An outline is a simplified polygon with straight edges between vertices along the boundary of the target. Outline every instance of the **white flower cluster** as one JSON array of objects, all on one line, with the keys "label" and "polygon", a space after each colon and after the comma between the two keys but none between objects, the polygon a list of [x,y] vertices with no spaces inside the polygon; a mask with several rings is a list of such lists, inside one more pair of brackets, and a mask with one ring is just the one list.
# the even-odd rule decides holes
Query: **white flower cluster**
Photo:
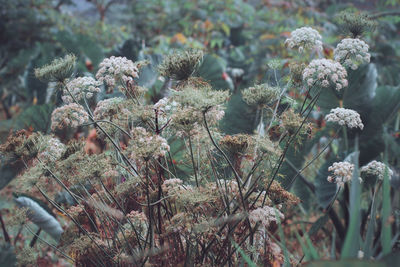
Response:
[{"label": "white flower cluster", "polygon": [[163,182],[162,187],[162,191],[166,193],[168,195],[172,195],[178,193],[179,193],[180,190],[184,189],[182,185],[183,183],[184,182],[180,179],[176,178],[171,178],[173,179],[168,179]]},{"label": "white flower cluster", "polygon": [[133,81],[133,78],[138,78],[138,69],[136,65],[130,60],[125,57],[117,57],[113,56],[109,58],[105,58],[99,65],[100,68],[97,73],[96,77],[100,82],[104,82],[110,87],[115,87],[116,83],[121,82],[125,85],[128,81],[129,83]]},{"label": "white flower cluster", "polygon": [[[384,163],[374,160],[369,163],[361,168],[360,170],[362,174],[367,175],[374,176],[381,180],[385,179],[384,178],[384,177],[386,166]],[[392,175],[393,175],[393,172],[388,166],[388,176],[390,180]]]},{"label": "white flower cluster", "polygon": [[101,92],[100,91],[100,82],[96,81],[94,78],[90,77],[78,77],[68,82],[67,85],[69,92],[65,88],[63,92],[62,100],[67,104],[74,102],[74,101],[70,94],[71,93],[74,98],[78,101],[84,98],[89,99],[93,97],[95,93]]},{"label": "white flower cluster", "polygon": [[265,206],[261,208],[258,208],[249,212],[249,220],[253,227],[257,222],[260,222],[263,227],[268,228],[271,222],[276,222],[277,220],[277,216],[279,216],[282,220],[285,216],[277,209],[273,207]]},{"label": "white flower cluster", "polygon": [[46,163],[46,162],[50,162],[58,160],[62,156],[66,149],[66,147],[59,139],[51,137],[47,140],[46,141],[44,145],[40,150],[38,154],[38,158],[42,161]]},{"label": "white flower cluster", "polygon": [[151,157],[155,157],[155,158],[164,156],[170,149],[170,148],[166,140],[162,137],[158,135],[152,134],[151,132],[147,132],[143,127],[137,127],[132,129],[131,133],[132,137],[130,143],[132,150],[131,158],[140,158],[148,161]]},{"label": "white flower cluster", "polygon": [[356,70],[359,65],[370,62],[370,55],[368,52],[369,46],[363,41],[359,39],[346,38],[341,41],[337,46],[334,51],[334,59],[339,62],[344,66]]},{"label": "white flower cluster", "polygon": [[347,127],[352,128],[359,128],[362,130],[364,126],[362,122],[359,114],[355,111],[350,109],[340,108],[334,108],[336,109],[331,109],[330,114],[326,115],[325,120],[328,122],[335,122],[342,126],[346,125]]},{"label": "white flower cluster", "polygon": [[65,105],[58,108],[53,111],[51,117],[51,128],[54,132],[57,129],[63,129],[66,127],[70,127],[74,128],[80,125],[85,123],[89,121],[89,116],[82,106],[75,103],[70,103],[72,104]]},{"label": "white flower cluster", "polygon": [[115,97],[113,98],[105,99],[98,102],[96,107],[93,113],[94,118],[97,120],[101,120],[109,117],[115,115],[118,111],[118,105],[124,101],[124,99],[120,97]]},{"label": "white flower cluster", "polygon": [[287,44],[289,48],[293,49],[294,48],[298,48],[298,50],[301,54],[304,50],[310,50],[315,48],[317,50],[321,51],[323,47],[322,46],[322,38],[320,34],[316,30],[309,27],[302,27],[291,32],[291,37],[286,40],[284,44]]},{"label": "white flower cluster", "polygon": [[318,85],[326,88],[331,85],[335,87],[339,92],[343,87],[347,87],[348,83],[347,76],[347,72],[345,68],[338,62],[328,59],[315,59],[304,69],[303,74],[303,81],[307,83],[308,86]]},{"label": "white flower cluster", "polygon": [[328,168],[328,171],[333,172],[333,176],[328,176],[327,180],[330,182],[334,182],[338,184],[338,186],[343,186],[346,182],[351,180],[352,178],[353,173],[354,169],[354,164],[347,162],[334,162],[333,165]]}]

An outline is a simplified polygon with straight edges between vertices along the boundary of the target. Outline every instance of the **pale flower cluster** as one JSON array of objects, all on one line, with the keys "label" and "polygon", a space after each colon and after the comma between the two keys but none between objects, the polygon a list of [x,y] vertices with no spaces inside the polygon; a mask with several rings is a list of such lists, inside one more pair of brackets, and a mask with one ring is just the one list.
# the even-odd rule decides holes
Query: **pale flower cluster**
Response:
[{"label": "pale flower cluster", "polygon": [[323,49],[322,44],[322,38],[320,34],[316,30],[311,28],[312,27],[302,27],[291,32],[291,37],[286,40],[284,44],[287,44],[289,48],[293,49],[294,48],[298,48],[298,50],[301,54],[304,50],[311,50],[315,48],[316,50],[320,51]]},{"label": "pale flower cluster", "polygon": [[148,160],[152,157],[156,157],[155,158],[164,156],[170,149],[170,148],[166,140],[162,137],[154,134],[150,132],[146,131],[146,129],[141,127],[137,127],[132,129],[131,134],[132,138],[130,142],[130,147],[132,152],[131,157],[133,158],[137,158],[141,159]]},{"label": "pale flower cluster", "polygon": [[362,130],[364,126],[362,122],[359,114],[355,111],[350,109],[340,108],[334,108],[336,109],[331,109],[330,114],[326,115],[325,120],[328,122],[333,122],[337,123],[342,126],[346,126],[350,128],[359,128]]},{"label": "pale flower cluster", "polygon": [[183,190],[183,185],[182,187],[183,182],[181,179],[175,178],[171,178],[173,179],[168,179],[163,182],[162,187],[163,192],[164,192],[168,195],[172,195],[178,193],[182,188]]},{"label": "pale flower cluster", "polygon": [[346,38],[341,41],[337,46],[334,51],[334,59],[339,62],[344,66],[356,70],[358,66],[365,63],[369,63],[371,55],[368,52],[369,46],[363,41],[359,39]]},{"label": "pale flower cluster", "polygon": [[123,83],[124,85],[133,81],[133,79],[138,77],[138,69],[136,65],[130,60],[125,57],[118,57],[112,56],[111,58],[106,58],[100,63],[98,73],[97,71],[96,77],[100,82],[104,82],[110,87],[115,87],[116,83]]},{"label": "pale flower cluster", "polygon": [[[386,166],[384,163],[374,160],[369,163],[361,168],[360,170],[362,174],[367,175],[374,176],[378,178],[379,180],[383,180],[385,178],[384,177]],[[388,174],[389,180],[393,174],[393,172],[388,166]]]},{"label": "pale flower cluster", "polygon": [[94,118],[97,120],[103,120],[101,119],[107,118],[114,115],[118,112],[118,105],[124,101],[124,99],[120,97],[115,97],[113,98],[105,99],[98,102],[96,107],[93,113]]},{"label": "pale flower cluster", "polygon": [[57,129],[63,129],[69,127],[75,128],[83,124],[88,122],[89,116],[82,106],[75,103],[70,103],[72,104],[65,105],[58,108],[53,111],[51,117],[51,128],[54,132]]},{"label": "pale flower cluster", "polygon": [[64,89],[62,99],[66,104],[73,103],[74,99],[70,96],[72,95],[75,99],[77,101],[79,101],[84,98],[89,99],[93,97],[95,93],[101,92],[100,91],[100,82],[96,81],[94,78],[90,77],[78,77],[68,82],[66,86],[69,89]]},{"label": "pale flower cluster", "polygon": [[38,157],[39,159],[44,162],[50,162],[58,160],[62,156],[66,149],[66,147],[59,139],[51,137],[43,144],[43,148],[39,150]]},{"label": "pale flower cluster", "polygon": [[303,74],[303,81],[310,87],[314,85],[317,85],[325,88],[333,85],[335,89],[339,91],[348,85],[347,72],[345,68],[338,62],[328,59],[315,59],[304,69]]},{"label": "pale flower cluster", "polygon": [[256,223],[260,222],[260,224],[266,228],[268,228],[271,222],[277,222],[277,216],[282,219],[284,218],[284,215],[277,209],[273,207],[266,206],[259,208],[258,208],[249,212],[249,220],[253,227]]},{"label": "pale flower cluster", "polygon": [[333,176],[328,176],[327,180],[330,182],[333,182],[338,184],[338,186],[343,186],[344,184],[352,179],[352,177],[354,169],[354,164],[347,162],[334,162],[333,165],[328,168],[328,171],[333,172]]}]

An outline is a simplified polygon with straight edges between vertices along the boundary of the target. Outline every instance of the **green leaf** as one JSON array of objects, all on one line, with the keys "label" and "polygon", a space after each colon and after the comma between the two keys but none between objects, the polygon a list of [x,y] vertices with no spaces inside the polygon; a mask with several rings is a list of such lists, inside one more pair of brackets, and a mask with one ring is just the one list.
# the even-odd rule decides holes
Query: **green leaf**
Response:
[{"label": "green leaf", "polygon": [[383,200],[382,207],[382,232],[381,236],[382,250],[383,255],[386,255],[390,253],[392,245],[391,244],[392,235],[391,230],[391,223],[389,222],[391,213],[390,190],[390,186],[387,163],[385,159],[386,168],[385,169],[383,184],[382,189],[382,195]]},{"label": "green leaf", "polygon": [[14,247],[8,244],[1,244],[0,247],[0,266],[5,266],[9,267],[16,266],[17,261],[16,256],[14,251]]},{"label": "green leaf", "polygon": [[243,259],[247,264],[250,267],[257,267],[257,265],[251,260],[249,256],[244,253],[244,252],[237,243],[232,240],[231,241],[234,247],[238,250],[241,255]]},{"label": "green leaf", "polygon": [[22,161],[21,160],[17,160],[13,158],[14,159],[2,159],[0,163],[1,164],[0,169],[0,190],[2,189],[13,179],[21,172],[24,167],[24,165]]},{"label": "green leaf", "polygon": [[327,208],[334,198],[336,194],[337,190],[337,186],[336,183],[331,183],[327,181],[327,178],[330,174],[328,170],[329,166],[330,166],[335,162],[340,160],[333,158],[331,158],[326,161],[320,168],[317,173],[314,184],[315,184],[316,194],[317,200],[319,204],[323,209]]},{"label": "green leaf", "polygon": [[201,77],[211,84],[212,87],[217,90],[232,89],[230,84],[222,77],[225,72],[226,67],[226,62],[221,58],[215,55],[208,54],[204,56],[203,61],[199,67],[194,75]]},{"label": "green leaf", "polygon": [[339,261],[316,261],[308,263],[303,266],[307,267],[390,267],[382,263],[378,262],[374,262],[358,260],[343,260]]},{"label": "green leaf", "polygon": [[349,199],[350,205],[350,220],[344,243],[342,250],[341,258],[353,258],[357,257],[358,252],[360,248],[360,218],[361,196],[361,187],[359,179],[359,172],[358,159],[359,155],[358,150],[358,140],[356,137],[355,150],[352,154],[352,162],[354,165],[354,169],[350,187],[350,195]]},{"label": "green leaf", "polygon": [[14,130],[32,127],[34,131],[40,131],[46,133],[50,126],[51,120],[52,105],[45,104],[43,105],[35,105],[31,106],[26,109],[15,119],[13,127]]},{"label": "green leaf", "polygon": [[365,240],[364,245],[364,250],[363,248],[364,254],[364,258],[366,259],[370,259],[372,255],[373,242],[375,230],[376,218],[376,211],[377,207],[376,200],[376,194],[375,192],[372,201],[372,205],[371,209],[370,220],[368,226]]}]

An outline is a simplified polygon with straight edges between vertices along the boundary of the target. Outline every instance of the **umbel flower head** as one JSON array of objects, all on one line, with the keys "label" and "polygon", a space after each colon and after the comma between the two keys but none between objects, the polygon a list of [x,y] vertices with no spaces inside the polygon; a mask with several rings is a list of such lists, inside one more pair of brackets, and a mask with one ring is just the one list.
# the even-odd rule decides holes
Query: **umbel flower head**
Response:
[{"label": "umbel flower head", "polygon": [[320,86],[326,88],[330,86],[334,86],[339,92],[343,87],[347,87],[348,83],[347,76],[347,72],[345,68],[338,62],[328,59],[315,59],[304,69],[303,74],[303,81],[310,87],[314,85]]},{"label": "umbel flower head", "polygon": [[270,103],[274,101],[279,97],[280,89],[279,87],[274,87],[264,83],[265,84],[256,85],[243,90],[242,95],[244,101],[249,105],[256,105],[260,107],[263,107]]},{"label": "umbel flower head", "polygon": [[200,50],[189,50],[187,51],[174,51],[173,53],[166,56],[163,61],[160,65],[158,69],[160,75],[171,78],[178,81],[185,80],[189,78],[195,71],[201,62],[203,57],[203,52]]},{"label": "umbel flower head", "polygon": [[40,80],[46,82],[59,82],[63,81],[71,76],[75,66],[76,58],[74,54],[68,54],[64,58],[60,58],[54,59],[51,63],[40,68],[35,69],[35,76]]},{"label": "umbel flower head", "polygon": [[341,41],[337,46],[334,51],[334,59],[339,62],[344,66],[356,70],[359,65],[370,62],[370,55],[368,52],[369,46],[363,41],[359,39],[346,38]]},{"label": "umbel flower head", "polygon": [[66,150],[66,146],[58,139],[53,137],[47,136],[41,137],[40,144],[38,145],[39,149],[38,158],[42,160],[44,163],[51,162],[55,161],[61,158],[63,154]]},{"label": "umbel flower head", "polygon": [[319,51],[323,50],[322,49],[322,38],[320,34],[316,30],[309,27],[302,27],[291,32],[291,37],[286,40],[285,43],[290,48],[292,49],[296,47],[301,54],[304,50],[310,50],[315,49]]},{"label": "umbel flower head", "polygon": [[100,82],[96,81],[94,78],[90,77],[78,77],[68,82],[66,86],[68,89],[67,91],[66,87],[63,91],[63,93],[62,100],[67,104],[74,102],[74,99],[70,96],[72,95],[75,99],[77,101],[79,101],[84,98],[89,99],[93,97],[95,93],[101,92],[100,91]]},{"label": "umbel flower head", "polygon": [[362,130],[364,126],[362,122],[359,114],[355,111],[350,109],[340,108],[334,108],[336,109],[331,109],[330,114],[326,115],[325,120],[328,122],[333,122],[337,123],[342,126],[346,126],[350,128],[359,128]]},{"label": "umbel flower head", "polygon": [[254,226],[258,221],[264,228],[268,228],[271,223],[273,222],[277,223],[277,216],[279,216],[281,220],[282,219],[284,218],[284,215],[277,209],[273,207],[265,206],[261,208],[258,208],[249,212],[249,217],[250,223]]},{"label": "umbel flower head", "polygon": [[[113,56],[109,58],[106,58],[100,63],[98,73],[97,71],[96,77],[100,82],[104,82],[108,86],[112,88],[116,86],[117,83],[120,83],[125,86],[127,84],[133,82],[133,79],[139,77],[138,73],[139,71],[137,65],[133,62],[125,57],[117,57]],[[119,89],[124,88],[123,86]]]},{"label": "umbel flower head", "polygon": [[351,34],[353,38],[356,38],[361,36],[366,32],[375,28],[377,24],[367,13],[358,13],[346,11],[342,11],[338,16],[338,20],[340,27]]},{"label": "umbel flower head", "polygon": [[388,168],[388,176],[390,180],[392,175],[393,175],[393,171],[388,167],[384,163],[374,160],[369,163],[361,168],[360,170],[362,175],[368,176],[372,176],[376,177],[380,180],[383,180],[384,178],[385,171],[386,167]]},{"label": "umbel flower head", "polygon": [[177,91],[173,92],[173,100],[180,104],[184,107],[191,107],[197,110],[204,112],[209,110],[213,107],[215,107],[223,104],[227,101],[229,97],[229,93],[227,91],[213,90],[209,86],[201,88],[195,88],[190,86],[185,88],[181,91]]},{"label": "umbel flower head", "polygon": [[120,97],[115,97],[113,98],[105,99],[98,102],[96,107],[93,113],[95,119],[98,120],[108,119],[111,118],[119,112],[121,108],[120,109],[120,104],[124,102],[124,98]]},{"label": "umbel flower head", "polygon": [[54,131],[58,129],[63,129],[67,127],[75,128],[82,124],[88,122],[89,116],[82,106],[75,103],[70,103],[72,104],[65,105],[58,108],[53,111],[51,117],[51,129]]},{"label": "umbel flower head", "polygon": [[150,160],[152,157],[156,158],[164,156],[168,152],[170,148],[166,140],[162,137],[154,134],[141,127],[137,127],[132,129],[131,134],[132,138],[129,144],[129,148],[132,152],[131,154],[131,158],[138,159],[143,159],[146,161]]},{"label": "umbel flower head", "polygon": [[328,176],[327,180],[330,182],[334,182],[338,184],[338,186],[343,186],[346,182],[351,180],[354,169],[354,164],[347,162],[334,162],[333,165],[328,168],[328,171],[333,172],[333,176]]}]

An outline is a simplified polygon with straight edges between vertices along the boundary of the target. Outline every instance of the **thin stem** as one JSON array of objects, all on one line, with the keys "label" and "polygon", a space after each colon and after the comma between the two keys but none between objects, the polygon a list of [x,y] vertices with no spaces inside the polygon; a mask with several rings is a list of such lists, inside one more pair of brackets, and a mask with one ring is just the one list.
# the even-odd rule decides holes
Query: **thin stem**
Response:
[{"label": "thin stem", "polygon": [[197,168],[195,162],[193,154],[191,138],[190,133],[188,136],[189,144],[189,146],[191,158],[192,163],[193,167],[194,174],[195,176],[196,186],[199,187],[197,172]]}]

